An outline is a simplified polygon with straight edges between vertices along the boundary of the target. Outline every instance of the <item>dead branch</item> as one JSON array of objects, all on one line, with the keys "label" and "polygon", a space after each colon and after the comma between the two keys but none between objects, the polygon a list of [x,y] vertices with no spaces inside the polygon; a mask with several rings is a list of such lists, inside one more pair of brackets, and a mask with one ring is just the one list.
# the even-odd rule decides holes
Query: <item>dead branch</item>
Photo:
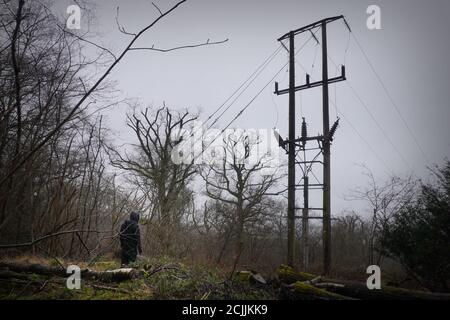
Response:
[{"label": "dead branch", "polygon": [[161,15],[163,14],[161,10],[159,8],[153,1],[152,4],[158,11]]},{"label": "dead branch", "polygon": [[34,245],[42,241],[55,237],[66,234],[81,233],[109,233],[109,231],[87,230],[65,230],[67,231],[62,231],[50,234],[34,240],[29,242],[17,244],[4,244],[0,245],[0,250],[3,249],[7,249],[23,247],[29,247]]},{"label": "dead branch", "polygon": [[155,48],[154,46],[150,47],[136,47],[130,48],[130,52],[132,50],[148,50],[162,52],[168,52],[182,49],[191,48],[195,48],[204,46],[222,44],[228,41],[230,39],[226,39],[221,41],[210,42],[209,39],[206,42],[198,44],[191,45],[187,45],[175,47],[167,49],[165,49]]},{"label": "dead branch", "polygon": [[73,37],[74,37],[83,42],[85,42],[94,46],[106,52],[112,56],[114,60],[117,60],[117,56],[110,50],[107,48],[100,45],[96,43],[86,39],[74,33],[69,31],[61,26],[58,25],[58,28],[62,31],[68,34]]},{"label": "dead branch", "polygon": [[183,271],[180,268],[174,265],[161,265],[163,266],[159,266],[152,269],[154,270],[149,271],[147,275],[150,276],[151,276],[159,272],[164,271],[170,270]]}]

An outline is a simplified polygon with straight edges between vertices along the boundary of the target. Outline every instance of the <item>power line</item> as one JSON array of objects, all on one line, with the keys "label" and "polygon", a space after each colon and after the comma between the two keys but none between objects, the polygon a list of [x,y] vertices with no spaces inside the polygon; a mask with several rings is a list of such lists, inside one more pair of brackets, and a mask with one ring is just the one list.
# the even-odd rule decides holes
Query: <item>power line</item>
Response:
[{"label": "power line", "polygon": [[407,161],[399,150],[395,145],[386,132],[380,124],[376,119],[372,112],[370,110],[367,105],[362,99],[360,95],[356,92],[355,88],[351,85],[349,81],[347,81],[347,84],[352,91],[355,96],[359,101],[372,119],[376,125],[383,134],[386,139],[402,160],[407,166],[411,168],[411,166],[408,161]]},{"label": "power line", "polygon": [[224,131],[230,127],[232,123],[238,119],[245,111],[259,96],[267,87],[270,83],[271,84],[274,79],[278,76],[281,71],[283,71],[286,66],[286,63],[270,80],[267,84],[264,85],[262,89],[260,89],[256,95],[239,111],[236,115],[221,131],[208,145],[201,153],[202,154],[211,146],[218,137],[222,135]]},{"label": "power line", "polygon": [[231,99],[240,89],[244,87],[244,85],[248,82],[254,77],[256,78],[259,74],[259,72],[258,72],[261,68],[264,69],[274,58],[280,51],[282,47],[280,45],[276,50],[267,57],[262,64],[258,66],[256,70],[235,90],[215,111],[207,118],[206,122],[210,120],[227,102],[231,100]]},{"label": "power line", "polygon": [[379,156],[377,152],[374,150],[370,144],[356,128],[351,122],[345,115],[342,111],[338,109],[337,105],[332,102],[333,104],[345,120],[355,132],[359,137],[367,146],[369,149],[375,156],[385,167],[389,172],[392,176],[393,174],[393,172],[386,163],[383,159],[383,158]]},{"label": "power line", "polygon": [[382,87],[387,96],[400,118],[407,129],[412,138],[422,154],[424,158],[428,163],[430,162],[426,154],[417,139],[412,130],[403,116],[399,108],[396,103],[379,74],[376,70],[373,64],[369,58],[361,44],[358,40],[355,34],[351,30],[350,32],[357,45],[365,58],[366,62],[367,62],[378,81]]},{"label": "power line", "polygon": [[285,66],[285,64],[270,80],[259,92],[251,99],[245,107],[240,110],[237,114],[223,130],[225,130],[236,120],[240,117],[243,113],[256,99],[267,87],[270,83],[271,84],[274,79],[284,70]]},{"label": "power line", "polygon": [[[363,142],[367,145],[369,149],[375,156],[385,167],[390,173],[394,173],[393,172],[386,163],[378,154],[372,147],[370,144],[356,128],[340,109],[338,108],[337,103],[331,100],[331,102],[336,109],[339,113],[355,132]],[[299,62],[298,61],[299,66],[306,72],[306,70],[304,66]],[[336,65],[332,59],[330,58],[331,61]]]},{"label": "power line", "polygon": [[[405,164],[410,168],[412,167],[400,151],[395,145],[389,136],[383,128],[370,110],[367,105],[362,99],[360,95],[356,92],[355,88],[351,85],[350,81],[346,80],[347,84],[356,98],[357,98],[374,122],[378,128],[383,134],[386,139]],[[345,51],[345,55],[344,59],[346,59],[347,52],[349,48],[350,44],[350,34],[348,39],[347,44]],[[338,68],[338,66],[331,57],[327,53],[327,58],[331,61],[336,68]],[[349,26],[348,22],[344,18],[344,22],[348,29],[351,34],[355,37]],[[366,54],[366,58],[371,66],[370,60],[369,62],[368,58]],[[301,65],[302,69],[307,72],[305,68]],[[372,64],[373,71],[376,73],[374,69]],[[358,135],[362,136],[358,132]],[[322,43],[319,44],[322,46]],[[379,78],[378,76],[379,80],[382,80]],[[337,111],[337,105],[336,108]]]},{"label": "power line", "polygon": [[[410,168],[412,168],[410,164],[403,155],[400,151],[395,145],[389,136],[381,125],[370,110],[370,109],[367,104],[362,100],[361,96],[357,93],[356,89],[352,86],[350,81],[348,79],[346,82],[348,86],[351,90],[354,95],[364,108],[374,122],[378,128],[382,133],[391,146],[396,152],[405,164]],[[327,57],[337,69],[338,66],[331,57],[329,54]]]},{"label": "power line", "polygon": [[[233,92],[213,113],[209,115],[205,122],[207,123],[214,115],[218,112],[245,86],[245,87],[235,98],[228,106],[213,122],[208,128],[209,129],[216,123],[217,123],[224,114],[236,101],[245,91],[262,72],[267,66],[278,54],[281,50],[282,46],[281,45],[265,59],[249,77],[247,77],[245,81],[235,90]],[[198,129],[191,134],[196,135]],[[248,83],[247,87],[245,85]],[[182,144],[180,147],[184,146]],[[203,140],[203,133],[202,138]]]},{"label": "power line", "polygon": [[[258,92],[236,115],[227,125],[226,127],[222,129],[220,133],[210,142],[198,156],[202,155],[214,142],[219,136],[223,134],[224,131],[230,127],[232,123],[238,119],[245,111],[259,96],[272,82],[284,69],[288,64],[290,62],[286,62],[275,74],[263,87],[262,89],[258,91]],[[313,35],[307,40],[303,43],[303,44],[295,53],[296,56],[309,42],[313,37]]]},{"label": "power line", "polygon": [[280,51],[282,47],[280,46],[270,58],[266,60],[262,67],[256,74],[254,73],[252,76],[254,75],[253,79],[251,79],[248,83],[245,87],[233,100],[227,108],[214,120],[212,124],[208,126],[209,130],[213,125],[217,123],[218,121],[224,114],[237,100],[249,87],[265,69],[270,63],[277,55]]},{"label": "power line", "polygon": [[[240,117],[243,113],[253,102],[267,87],[284,69],[288,64],[290,62],[286,62],[275,74],[267,83],[250,101],[244,108],[240,110],[233,120],[226,126],[224,130],[228,128],[236,119]],[[304,42],[302,46],[295,52],[295,55],[297,55],[308,43],[313,37],[312,35],[308,40]]]}]

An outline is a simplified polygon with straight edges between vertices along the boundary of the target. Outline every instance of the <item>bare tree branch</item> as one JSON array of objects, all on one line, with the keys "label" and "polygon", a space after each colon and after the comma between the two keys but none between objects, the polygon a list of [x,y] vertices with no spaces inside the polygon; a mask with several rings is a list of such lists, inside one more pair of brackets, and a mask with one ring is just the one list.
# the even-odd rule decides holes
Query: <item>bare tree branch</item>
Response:
[{"label": "bare tree branch", "polygon": [[115,20],[118,28],[120,32],[127,35],[134,36],[135,38],[136,34],[135,33],[131,33],[126,31],[124,27],[119,23],[119,5],[116,10],[116,15]]},{"label": "bare tree branch", "polygon": [[161,10],[159,8],[153,1],[152,4],[158,11],[161,15],[163,14]]},{"label": "bare tree branch", "polygon": [[62,231],[50,234],[39,238],[29,242],[16,244],[4,244],[0,245],[0,249],[8,249],[22,247],[29,247],[34,245],[42,241],[55,237],[66,234],[88,233],[109,233],[110,231],[87,230],[86,230],[65,230],[67,231]]},{"label": "bare tree branch", "polygon": [[223,41],[210,42],[209,39],[205,42],[200,44],[190,45],[180,46],[167,49],[165,49],[155,48],[154,46],[150,47],[134,47],[129,49],[132,50],[146,50],[162,52],[168,52],[182,49],[191,48],[195,48],[204,46],[222,44],[228,41],[230,39],[221,40]]}]

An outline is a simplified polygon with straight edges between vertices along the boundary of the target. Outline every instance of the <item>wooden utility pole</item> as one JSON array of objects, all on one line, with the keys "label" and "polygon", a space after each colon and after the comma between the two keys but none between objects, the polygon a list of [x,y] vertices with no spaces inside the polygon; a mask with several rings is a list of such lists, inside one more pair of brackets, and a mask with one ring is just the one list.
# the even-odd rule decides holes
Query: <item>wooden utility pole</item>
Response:
[{"label": "wooden utility pole", "polygon": [[303,185],[304,189],[303,190],[304,204],[302,214],[302,237],[303,267],[306,272],[309,266],[309,245],[308,241],[309,227],[309,178],[306,171],[303,178],[304,183]]},{"label": "wooden utility pole", "polygon": [[[329,94],[328,85],[334,83],[346,80],[345,73],[345,66],[342,65],[341,76],[328,79],[327,24],[342,18],[347,26],[344,16],[338,16],[324,19],[285,34],[278,41],[289,39],[289,89],[278,90],[278,83],[275,83],[275,94],[280,95],[289,93],[289,136],[287,140],[279,139],[280,146],[286,150],[287,145],[288,161],[288,250],[287,262],[290,266],[294,266],[295,222],[295,210],[300,209],[295,207],[295,164],[305,165],[303,178],[304,204],[302,217],[303,221],[302,232],[303,264],[306,269],[308,265],[308,220],[319,217],[309,217],[309,190],[310,186],[323,188],[323,207],[313,209],[323,211],[322,219],[323,223],[323,274],[329,274],[331,269],[331,227],[330,162],[330,148],[334,133],[339,123],[339,118],[330,130],[329,117]],[[296,35],[306,32],[310,32],[314,38],[318,41],[313,32],[316,28],[321,28],[322,36],[322,81],[310,82],[310,75],[306,74],[306,84],[299,86],[295,86],[295,52],[294,39]],[[323,132],[322,136],[308,137],[305,131],[301,138],[297,138],[295,134],[295,92],[322,86]],[[305,161],[296,162],[296,149],[306,151],[315,149],[306,149],[306,141],[318,141],[320,151],[323,155],[323,162],[317,161]],[[314,163],[323,163],[323,184],[309,185],[308,173]]]},{"label": "wooden utility pole", "polygon": [[329,274],[331,266],[331,209],[330,205],[331,201],[330,194],[330,144],[329,129],[330,131],[329,122],[329,102],[328,79],[328,65],[327,42],[327,22],[322,21],[321,25],[322,37],[322,80],[323,102],[323,162],[323,254],[324,274]]},{"label": "wooden utility pole", "polygon": [[290,267],[294,266],[295,248],[295,140],[296,136],[295,107],[295,55],[294,32],[290,32],[289,37],[289,112],[289,126],[288,163],[288,250],[287,263]]}]

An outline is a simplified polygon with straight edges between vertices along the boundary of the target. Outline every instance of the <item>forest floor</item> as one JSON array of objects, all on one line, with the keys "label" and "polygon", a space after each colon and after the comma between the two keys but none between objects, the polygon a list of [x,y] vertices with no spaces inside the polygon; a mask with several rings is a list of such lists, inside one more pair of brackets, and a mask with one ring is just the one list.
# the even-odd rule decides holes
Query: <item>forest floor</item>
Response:
[{"label": "forest floor", "polygon": [[[298,271],[284,265],[279,266],[271,275],[262,275],[252,271],[229,272],[210,266],[192,265],[169,258],[141,259],[127,269],[122,269],[118,260],[109,259],[99,260],[91,263],[67,261],[55,258],[49,259],[27,256],[13,259],[0,259],[0,300],[34,299],[43,300],[57,299],[72,300],[117,300],[122,299],[141,300],[169,300],[174,299],[207,300],[273,300],[282,299],[305,300],[353,300],[358,299],[431,300],[450,300],[450,293],[433,293],[426,290],[420,291],[391,286],[384,281],[381,290],[370,290],[364,281],[350,281],[336,278],[332,279]],[[67,285],[69,275],[65,268],[70,265],[77,265],[81,271],[81,285],[79,289],[69,289]]]},{"label": "forest floor", "polygon": [[[34,273],[20,273],[10,274],[6,277],[0,274],[0,299],[36,299],[40,300],[57,299],[74,299],[78,300],[103,299],[193,299],[197,300],[208,299],[278,299],[278,289],[269,281],[265,285],[249,279],[250,273],[235,273],[233,277],[216,268],[199,266],[190,266],[166,257],[155,260],[144,260],[131,266],[141,271],[140,277],[124,281],[116,282],[107,282],[96,279],[81,279],[81,289],[68,289],[66,284],[67,278],[57,275],[46,275]],[[58,267],[60,263],[64,265],[76,264],[82,269],[88,268],[94,271],[103,271],[120,269],[120,262],[111,260],[98,261],[89,265],[84,262],[70,262],[52,259],[34,258],[27,257],[18,259],[8,260],[7,263],[37,264],[52,267]]]}]

